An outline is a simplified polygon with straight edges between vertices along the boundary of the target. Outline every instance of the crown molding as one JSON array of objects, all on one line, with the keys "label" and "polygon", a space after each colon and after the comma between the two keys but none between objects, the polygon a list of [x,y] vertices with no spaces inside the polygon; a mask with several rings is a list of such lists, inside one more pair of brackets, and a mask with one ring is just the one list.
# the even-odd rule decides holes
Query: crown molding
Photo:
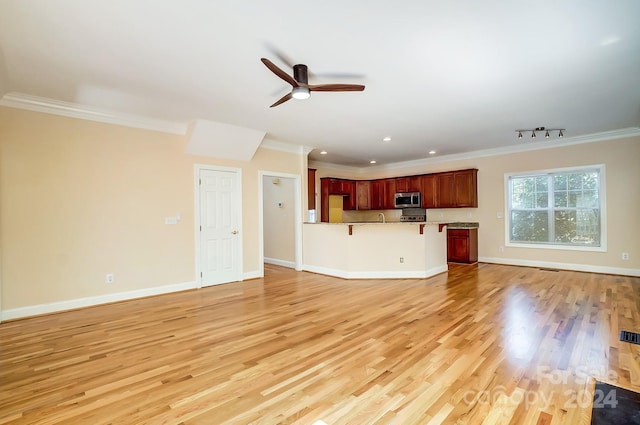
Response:
[{"label": "crown molding", "polygon": [[302,154],[306,155],[313,150],[313,148],[306,146],[282,142],[271,139],[265,138],[260,145],[261,148],[296,154]]},{"label": "crown molding", "polygon": [[373,166],[361,167],[351,167],[330,163],[326,163],[319,161],[313,161],[317,167],[338,171],[347,171],[358,174],[376,172],[392,171],[415,167],[465,160],[539,150],[551,149],[574,145],[612,140],[640,136],[640,127],[630,127],[628,128],[571,137],[566,137],[559,142],[558,139],[550,140],[542,140],[538,142],[495,148],[441,156]]},{"label": "crown molding", "polygon": [[353,174],[365,174],[363,173],[368,172],[372,169],[370,168],[350,166],[319,161],[310,160],[307,165],[312,168],[320,168],[324,170],[333,171],[344,173]]},{"label": "crown molding", "polygon": [[140,116],[125,114],[75,103],[62,101],[36,96],[29,95],[17,92],[9,92],[0,99],[0,106],[4,106],[14,108],[57,115],[62,116],[130,127],[139,128],[173,134],[181,135],[185,135],[189,124],[185,123],[163,120],[159,120]]}]

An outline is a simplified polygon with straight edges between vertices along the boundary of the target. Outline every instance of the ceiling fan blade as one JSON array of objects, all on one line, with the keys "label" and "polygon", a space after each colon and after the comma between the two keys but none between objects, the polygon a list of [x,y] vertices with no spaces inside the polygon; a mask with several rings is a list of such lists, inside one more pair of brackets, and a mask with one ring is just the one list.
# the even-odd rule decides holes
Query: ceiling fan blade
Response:
[{"label": "ceiling fan blade", "polygon": [[279,105],[291,99],[292,98],[292,94],[290,93],[288,93],[273,104],[269,107],[274,107]]},{"label": "ceiling fan blade", "polygon": [[322,84],[318,85],[308,85],[310,91],[363,91],[365,87],[364,85],[350,84]]},{"label": "ceiling fan blade", "polygon": [[290,84],[294,87],[298,87],[299,85],[292,76],[291,76],[278,67],[266,58],[261,58],[261,60],[272,72],[285,81]]}]

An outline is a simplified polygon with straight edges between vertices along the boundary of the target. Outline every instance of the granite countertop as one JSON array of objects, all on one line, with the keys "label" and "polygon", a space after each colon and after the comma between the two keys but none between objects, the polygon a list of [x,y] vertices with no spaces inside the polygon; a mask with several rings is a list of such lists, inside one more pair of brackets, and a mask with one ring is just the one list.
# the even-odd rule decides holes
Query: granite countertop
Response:
[{"label": "granite countertop", "polygon": [[465,229],[476,228],[480,227],[478,222],[449,222],[451,223],[447,223],[447,228],[450,229]]},{"label": "granite countertop", "polygon": [[309,222],[305,222],[305,224],[317,224],[340,225],[416,225],[420,224],[427,225],[437,225],[441,223],[437,222],[412,222],[392,221],[388,221],[384,223],[379,221],[356,221],[354,222],[314,222],[316,223]]}]

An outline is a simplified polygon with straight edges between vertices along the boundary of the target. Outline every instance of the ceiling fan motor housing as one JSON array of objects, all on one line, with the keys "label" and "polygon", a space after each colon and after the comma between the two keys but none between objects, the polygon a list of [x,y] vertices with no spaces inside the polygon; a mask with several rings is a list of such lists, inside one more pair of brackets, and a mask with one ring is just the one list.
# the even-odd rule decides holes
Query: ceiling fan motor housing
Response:
[{"label": "ceiling fan motor housing", "polygon": [[295,80],[299,83],[306,84],[304,85],[308,84],[308,70],[306,65],[302,64],[296,64],[293,68],[293,76]]}]

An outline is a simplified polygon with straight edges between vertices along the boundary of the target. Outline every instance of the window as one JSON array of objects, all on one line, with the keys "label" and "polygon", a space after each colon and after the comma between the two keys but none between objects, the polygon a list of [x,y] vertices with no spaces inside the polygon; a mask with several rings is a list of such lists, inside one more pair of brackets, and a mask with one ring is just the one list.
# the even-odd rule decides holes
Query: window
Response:
[{"label": "window", "polygon": [[604,190],[601,184],[604,172],[604,166],[594,166],[586,168],[544,171],[524,174],[507,175],[507,201],[508,208],[507,217],[508,245],[520,245],[529,246],[534,245],[558,248],[604,250],[605,246],[603,234]]}]

